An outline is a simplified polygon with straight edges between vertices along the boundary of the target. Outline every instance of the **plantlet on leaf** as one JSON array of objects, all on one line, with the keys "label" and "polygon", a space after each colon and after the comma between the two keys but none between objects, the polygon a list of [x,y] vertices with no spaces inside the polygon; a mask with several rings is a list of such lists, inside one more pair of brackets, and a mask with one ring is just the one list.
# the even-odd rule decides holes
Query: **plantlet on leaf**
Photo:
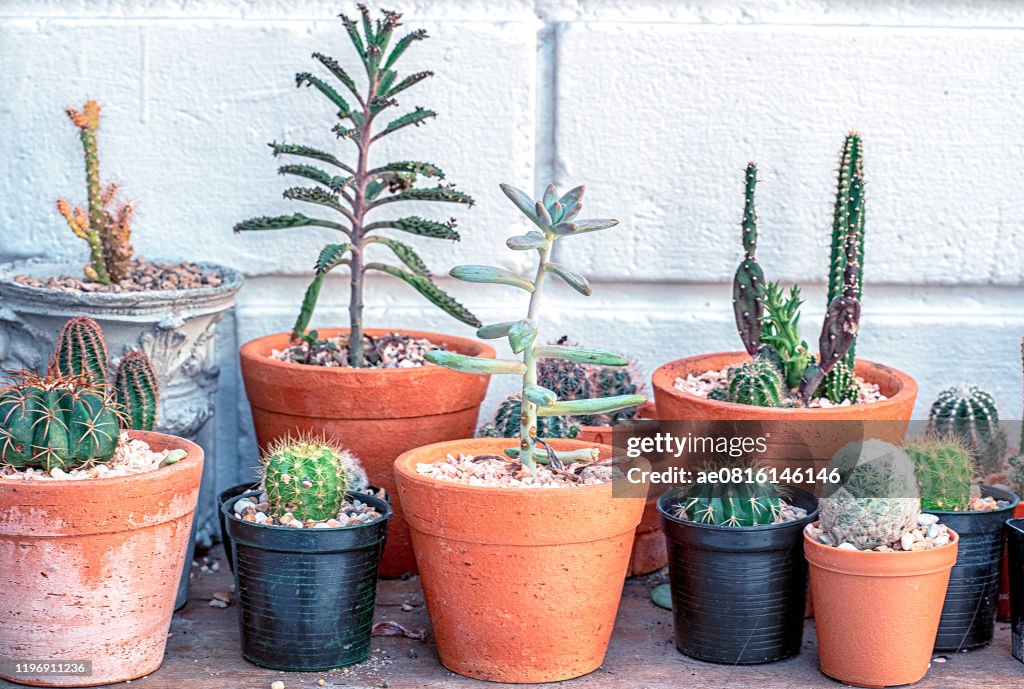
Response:
[{"label": "plantlet on leaf", "polygon": [[[281,165],[278,172],[311,181],[314,185],[286,189],[284,198],[327,208],[338,216],[331,220],[299,214],[253,218],[236,224],[235,232],[314,227],[333,229],[345,236],[342,242],[325,245],[315,264],[315,276],[308,287],[292,333],[294,341],[302,338],[309,324],[327,273],[340,266],[347,266],[350,274],[348,364],[353,367],[364,366],[363,333],[363,296],[366,271],[381,272],[403,280],[433,304],[460,321],[478,328],[480,321],[435,283],[425,263],[410,245],[379,233],[389,229],[417,236],[458,241],[454,218],[442,222],[413,216],[374,220],[369,217],[395,203],[422,201],[473,205],[473,199],[444,181],[444,172],[431,162],[400,161],[372,167],[369,156],[374,143],[410,126],[419,126],[437,115],[434,111],[417,107],[381,126],[375,126],[383,113],[399,105],[396,97],[434,73],[426,70],[400,77],[393,67],[412,44],[427,37],[425,30],[416,30],[391,43],[401,14],[383,10],[381,19],[371,20],[369,10],[360,4],[361,22],[339,15],[365,71],[366,83],[362,90],[337,60],[316,52],[312,56],[335,80],[330,82],[306,71],[296,74],[296,86],[312,87],[330,102],[338,119],[331,131],[356,147],[356,162],[349,164],[329,152],[306,146],[275,142],[270,145],[275,156],[294,156],[333,167],[339,175],[309,163]],[[381,246],[397,258],[400,265],[367,260],[371,246]],[[420,178],[438,180],[428,186],[415,186]]]},{"label": "plantlet on leaf", "polygon": [[263,485],[274,513],[280,515],[290,512],[301,521],[320,521],[336,517],[344,504],[347,491],[364,489],[366,485],[365,473],[354,454],[323,437],[306,437],[282,439],[269,448],[262,460]]},{"label": "plantlet on leaf", "polygon": [[528,311],[524,319],[482,326],[476,334],[483,339],[507,338],[513,352],[522,355],[522,359],[490,359],[468,356],[444,350],[432,350],[426,354],[428,361],[462,372],[481,374],[514,374],[522,377],[519,447],[506,450],[510,457],[516,458],[531,472],[536,471],[536,461],[574,462],[597,459],[597,449],[586,449],[569,452],[556,452],[548,448],[538,448],[538,417],[559,417],[601,414],[639,405],[646,401],[645,396],[632,394],[592,399],[560,400],[556,392],[540,384],[538,378],[538,362],[545,359],[555,359],[578,363],[608,366],[625,366],[629,361],[622,356],[600,350],[560,345],[537,345],[541,299],[547,276],[552,273],[582,295],[589,296],[592,289],[585,278],[567,267],[551,261],[552,248],[558,240],[589,232],[602,230],[618,225],[618,220],[576,220],[582,206],[584,187],[576,187],[559,197],[553,184],[548,185],[541,200],[534,200],[528,194],[504,183],[501,190],[539,229],[509,238],[505,243],[511,250],[522,251],[536,250],[539,259],[534,279],[500,268],[480,265],[457,266],[450,271],[452,276],[468,282],[511,285],[531,294]]}]

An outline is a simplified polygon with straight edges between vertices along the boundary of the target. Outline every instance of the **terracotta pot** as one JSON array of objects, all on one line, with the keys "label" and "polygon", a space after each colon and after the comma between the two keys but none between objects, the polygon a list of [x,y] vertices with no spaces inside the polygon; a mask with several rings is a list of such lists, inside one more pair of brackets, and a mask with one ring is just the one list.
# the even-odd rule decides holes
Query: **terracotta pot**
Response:
[{"label": "terracotta pot", "polygon": [[[394,493],[395,485],[391,467],[396,457],[405,451],[428,444],[472,436],[476,429],[480,406],[486,394],[490,376],[467,374],[432,365],[400,369],[362,369],[310,366],[283,362],[267,358],[273,349],[283,349],[290,339],[287,332],[252,340],[241,347],[241,367],[260,448],[294,432],[325,433],[358,455],[372,482]],[[406,523],[400,518],[393,520],[380,568],[380,576],[393,577],[416,571]],[[496,355],[492,347],[476,341],[447,335],[417,331],[370,329],[365,332],[374,337],[396,332],[427,340],[466,355],[492,358]],[[333,329],[319,331],[326,338],[348,330]],[[396,505],[396,515],[401,517],[401,509]]]},{"label": "terracotta pot", "polygon": [[804,532],[804,550],[808,562],[815,614],[821,672],[847,684],[866,687],[881,687],[914,683],[925,676],[929,666],[951,570],[955,562],[959,537],[954,533],[950,544],[932,550],[884,553],[847,550],[823,545]]},{"label": "terracotta pot", "polygon": [[[916,382],[907,374],[880,364],[858,359],[855,368],[857,375],[880,386],[880,391],[889,399],[870,404],[815,409],[757,407],[707,399],[675,388],[675,379],[734,366],[750,358],[745,352],[725,352],[690,357],[670,362],[658,368],[652,376],[658,417],[664,426],[675,422],[731,421],[759,422],[760,432],[770,434],[771,441],[761,458],[771,466],[799,468],[824,468],[839,447],[854,439],[869,437],[895,442],[901,441],[912,413],[918,390]],[[824,420],[831,423],[792,423]]]},{"label": "terracotta pot", "polygon": [[[1009,578],[1008,559],[1004,553],[1003,560],[1001,564],[1001,572],[999,588],[999,596],[997,610],[997,621],[1002,622],[1009,622],[1011,617],[1010,604],[1010,589]],[[1024,501],[1016,505],[1013,511],[1013,518],[1024,518]]]},{"label": "terracotta pot", "polygon": [[92,661],[92,673],[86,676],[47,674],[1,675],[10,681],[40,686],[94,686],[131,680],[154,672],[161,664],[202,476],[203,452],[199,446],[175,436],[134,431],[130,434],[147,442],[155,450],[184,448],[189,456],[175,464],[149,473],[93,480],[31,481],[0,479],[0,583],[0,659],[34,661]]},{"label": "terracotta pot", "polygon": [[[613,495],[612,484],[557,489],[499,488],[456,484],[428,478],[417,473],[416,464],[442,460],[447,453],[501,454],[510,440],[489,438],[433,444],[403,454],[394,462],[399,496],[410,530],[441,663],[450,670],[471,678],[514,683],[538,683],[564,680],[590,673],[602,664],[615,620],[636,527],[641,520],[644,500]],[[589,446],[577,440],[551,440],[555,449],[574,449]],[[611,448],[598,445],[604,456],[610,456]]]},{"label": "terracotta pot", "polygon": [[[667,551],[661,528],[661,520],[657,508],[657,502],[659,495],[655,494],[647,498],[641,524],[637,526],[627,577],[641,576],[656,571],[667,565]],[[592,444],[612,445],[614,427],[606,425],[596,426],[587,425],[580,427],[577,439]],[[654,420],[656,411],[653,401],[640,406],[637,417],[641,421]]]}]

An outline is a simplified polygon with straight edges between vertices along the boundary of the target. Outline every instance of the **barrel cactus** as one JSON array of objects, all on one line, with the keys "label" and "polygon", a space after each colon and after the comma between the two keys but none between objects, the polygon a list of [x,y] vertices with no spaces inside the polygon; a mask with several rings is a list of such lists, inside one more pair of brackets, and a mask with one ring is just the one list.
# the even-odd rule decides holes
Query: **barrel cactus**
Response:
[{"label": "barrel cactus", "polygon": [[347,491],[366,488],[366,475],[355,455],[323,437],[283,438],[269,449],[262,460],[263,487],[268,496],[272,511],[276,514],[292,513],[294,517],[302,521],[321,521],[337,517],[344,504]]},{"label": "barrel cactus", "polygon": [[771,362],[759,358],[755,358],[740,365],[731,370],[729,375],[728,396],[729,402],[766,407],[778,407],[782,403],[784,386],[780,372]]},{"label": "barrel cactus", "polygon": [[152,360],[144,352],[132,351],[124,356],[116,369],[113,387],[115,400],[122,406],[128,429],[152,431],[155,427],[158,413],[158,399],[159,389],[156,375]]},{"label": "barrel cactus", "polygon": [[[513,395],[506,398],[499,406],[493,421],[483,426],[480,431],[481,437],[510,438],[515,438],[519,435],[522,412],[521,400],[519,396]],[[539,417],[537,423],[537,433],[538,437],[549,439],[554,438],[575,438],[578,434],[580,428],[569,421],[568,417]]]},{"label": "barrel cactus", "polygon": [[905,445],[904,450],[914,463],[916,476],[920,494],[922,508],[927,510],[946,511],[967,509],[971,496],[971,489],[974,479],[974,470],[973,459],[969,451],[962,441],[955,436],[939,438],[930,437]]},{"label": "barrel cactus", "polygon": [[868,550],[882,546],[891,546],[916,525],[921,506],[912,459],[901,448],[880,440],[873,439],[849,443],[838,451],[832,459],[832,466],[838,469],[845,481],[832,494],[820,500],[820,526],[823,532],[831,536],[836,544],[849,543],[861,550]]},{"label": "barrel cactus", "polygon": [[954,434],[960,437],[975,457],[985,474],[1000,471],[1007,456],[1007,439],[999,421],[999,415],[993,396],[975,385],[963,385],[949,388],[940,393],[930,408],[928,427],[929,432],[940,435]]},{"label": "barrel cactus", "polygon": [[54,355],[58,370],[65,375],[87,375],[94,384],[103,385],[107,383],[108,367],[108,352],[103,331],[94,319],[82,316],[69,319],[64,325],[58,337]]},{"label": "barrel cactus", "polygon": [[774,524],[782,517],[783,501],[776,486],[770,482],[751,482],[744,480],[723,480],[704,483],[691,483],[683,492],[679,501],[673,507],[674,516],[695,522],[728,527],[745,527]]},{"label": "barrel cactus", "polygon": [[17,467],[37,467],[47,471],[55,469],[70,469],[110,460],[115,455],[120,431],[120,421],[117,405],[106,393],[104,388],[93,384],[83,376],[65,376],[52,369],[45,376],[21,371],[0,393],[0,462]]},{"label": "barrel cactus", "polygon": [[824,378],[819,386],[817,394],[829,400],[833,403],[838,404],[848,400],[853,403],[857,401],[859,394],[859,387],[855,378],[853,369],[850,363],[845,359],[836,363],[830,373]]}]

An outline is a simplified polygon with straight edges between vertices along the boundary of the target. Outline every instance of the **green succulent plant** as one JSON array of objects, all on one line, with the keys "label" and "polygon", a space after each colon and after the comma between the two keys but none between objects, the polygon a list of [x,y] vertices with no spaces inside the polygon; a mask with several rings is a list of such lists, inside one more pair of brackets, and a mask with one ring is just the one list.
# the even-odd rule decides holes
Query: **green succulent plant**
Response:
[{"label": "green succulent plant", "polygon": [[[460,321],[478,328],[480,320],[435,283],[427,265],[410,245],[380,233],[392,231],[428,238],[459,240],[454,218],[442,222],[413,215],[372,221],[370,216],[404,202],[436,202],[473,206],[473,199],[445,181],[444,171],[434,163],[406,160],[374,166],[370,161],[373,144],[411,126],[418,127],[436,116],[434,111],[420,107],[379,125],[379,119],[398,104],[397,96],[434,74],[430,71],[420,71],[400,77],[393,67],[413,43],[427,39],[426,30],[415,30],[392,42],[402,14],[386,10],[374,21],[365,5],[359,5],[361,22],[339,15],[364,69],[367,82],[362,90],[336,59],[317,52],[311,56],[334,78],[331,82],[306,71],[296,74],[296,86],[312,87],[333,105],[337,120],[332,129],[338,138],[348,141],[356,148],[356,159],[351,165],[329,152],[307,146],[276,142],[269,144],[275,156],[300,157],[312,162],[282,165],[278,172],[311,181],[314,185],[287,188],[284,198],[332,210],[337,215],[333,220],[299,214],[252,218],[235,225],[236,232],[312,227],[333,229],[345,237],[342,242],[325,245],[316,262],[314,277],[308,288],[292,332],[293,340],[303,340],[326,277],[332,270],[346,265],[350,275],[349,309],[350,343],[347,360],[351,367],[364,367],[363,332],[364,286],[366,271],[377,271],[403,280],[433,304]],[[372,246],[389,251],[401,265],[367,260]],[[341,172],[336,175],[313,163],[323,163]],[[436,181],[427,186],[416,186],[420,178]]]},{"label": "green succulent plant", "polygon": [[938,435],[955,435],[961,438],[977,460],[983,472],[987,474],[1002,470],[1007,456],[1007,442],[1005,432],[1000,424],[998,411],[994,398],[991,394],[975,385],[964,385],[949,388],[941,392],[931,406],[929,414],[928,432]]},{"label": "green succulent plant", "polygon": [[755,358],[732,369],[729,374],[729,381],[726,400],[735,403],[767,407],[777,407],[781,405],[783,394],[783,382],[778,369],[773,363],[761,358]]},{"label": "green succulent plant", "polygon": [[[480,430],[481,437],[507,438],[519,437],[522,412],[521,398],[517,395],[513,395],[506,398],[499,406],[492,421],[484,425]],[[568,417],[550,416],[552,417],[537,417],[537,436],[543,438],[575,438],[579,432],[579,427],[570,422]]]},{"label": "green succulent plant", "polygon": [[675,516],[699,523],[731,527],[745,527],[774,524],[780,519],[784,504],[778,488],[768,480],[752,482],[745,480],[730,480],[723,481],[695,482],[688,485],[681,493],[679,501],[675,503],[672,509]]},{"label": "green succulent plant", "polygon": [[428,361],[465,373],[518,375],[522,377],[521,397],[523,410],[520,420],[519,447],[505,450],[508,455],[519,460],[531,472],[536,471],[536,461],[569,462],[597,459],[596,447],[568,452],[556,452],[547,446],[538,447],[538,417],[579,416],[608,413],[642,404],[647,398],[636,394],[590,399],[560,400],[554,391],[540,384],[538,377],[538,362],[545,359],[556,359],[585,364],[608,366],[624,366],[629,363],[625,357],[600,350],[560,345],[535,345],[539,333],[541,299],[548,274],[556,276],[585,297],[591,295],[591,287],[584,277],[567,267],[551,260],[553,245],[562,239],[614,227],[619,221],[608,219],[578,220],[585,187],[576,187],[559,197],[554,185],[548,185],[541,200],[534,200],[528,194],[504,183],[501,190],[538,229],[508,238],[506,245],[514,251],[535,251],[539,259],[533,279],[505,269],[483,265],[456,266],[449,274],[467,282],[511,285],[530,294],[528,312],[523,319],[482,326],[476,333],[483,339],[507,338],[513,352],[523,359],[490,359],[468,356],[445,350],[432,350],[426,354]]},{"label": "green succulent plant", "polygon": [[966,510],[969,504],[975,475],[973,458],[964,443],[956,436],[928,437],[905,445],[904,450],[914,463],[922,509],[940,511]]},{"label": "green succulent plant", "polygon": [[321,521],[337,517],[344,504],[347,491],[365,488],[365,473],[354,455],[332,441],[319,437],[284,438],[269,448],[262,460],[262,485],[267,494],[273,512],[279,516],[288,512],[301,521]]}]

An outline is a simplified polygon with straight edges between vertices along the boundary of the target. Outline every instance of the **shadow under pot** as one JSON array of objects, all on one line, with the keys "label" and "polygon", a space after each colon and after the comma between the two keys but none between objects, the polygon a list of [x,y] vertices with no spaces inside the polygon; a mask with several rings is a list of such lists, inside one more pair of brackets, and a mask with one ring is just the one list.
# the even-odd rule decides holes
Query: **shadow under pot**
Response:
[{"label": "shadow under pot", "polygon": [[242,521],[234,514],[233,505],[239,498],[258,498],[260,493],[253,491],[226,501],[222,507],[232,552],[243,657],[259,666],[288,671],[321,671],[358,663],[369,657],[378,568],[392,511],[389,503],[372,496],[351,492],[347,495],[373,507],[382,517],[374,522],[350,527],[300,529]]},{"label": "shadow under pot", "polygon": [[1007,540],[1010,593],[1010,614],[1013,657],[1024,663],[1024,519],[1017,518],[1006,521],[1005,530]]},{"label": "shadow under pot", "polygon": [[657,503],[668,548],[668,563],[676,646],[685,655],[707,662],[730,664],[756,664],[773,662],[799,654],[803,632],[807,566],[803,553],[803,529],[817,518],[818,500],[808,492],[794,488],[789,490],[788,502],[807,511],[806,517],[777,524],[743,527],[719,526],[680,519],[672,514],[672,507],[680,498],[678,490],[663,494]]},{"label": "shadow under pot", "polygon": [[1008,503],[1004,508],[984,511],[925,511],[940,517],[940,522],[955,531],[960,537],[955,564],[952,568],[935,644],[935,650],[953,652],[973,649],[988,645],[993,640],[1003,554],[1005,543],[1003,526],[1019,502],[1018,497],[1005,488],[994,486],[982,486],[982,496]]}]

